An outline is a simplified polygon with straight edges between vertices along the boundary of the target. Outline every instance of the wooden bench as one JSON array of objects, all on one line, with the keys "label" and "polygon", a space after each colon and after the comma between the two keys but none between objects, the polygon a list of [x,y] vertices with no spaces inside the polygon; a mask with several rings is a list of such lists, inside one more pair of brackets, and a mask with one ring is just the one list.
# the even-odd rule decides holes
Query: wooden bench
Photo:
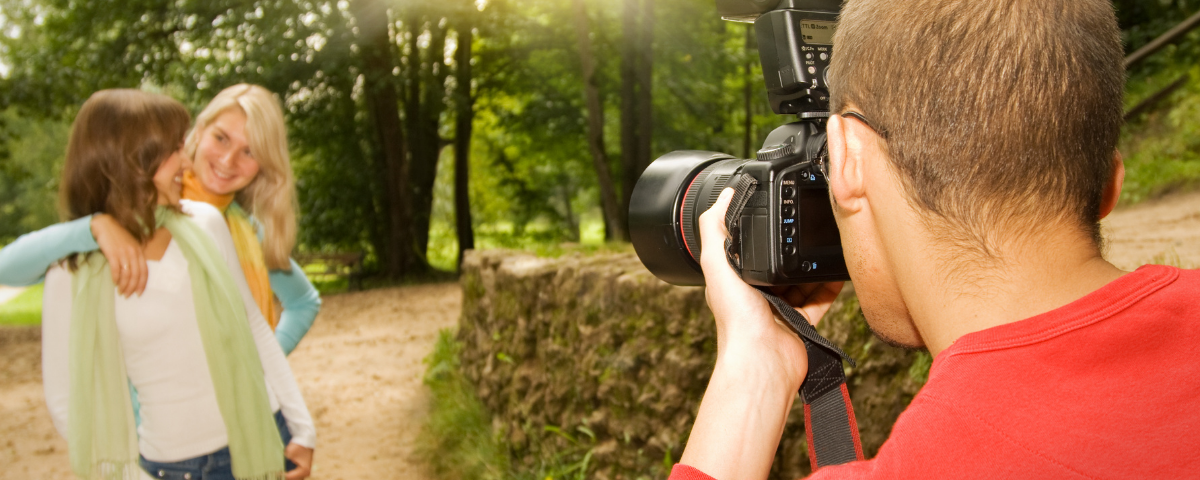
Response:
[{"label": "wooden bench", "polygon": [[[306,274],[312,274],[320,276],[346,277],[348,281],[348,287],[349,291],[362,290],[362,263],[364,255],[362,252],[334,252],[332,253],[297,253],[294,258],[304,270]],[[315,273],[309,270],[309,265],[322,265],[324,269]]]}]

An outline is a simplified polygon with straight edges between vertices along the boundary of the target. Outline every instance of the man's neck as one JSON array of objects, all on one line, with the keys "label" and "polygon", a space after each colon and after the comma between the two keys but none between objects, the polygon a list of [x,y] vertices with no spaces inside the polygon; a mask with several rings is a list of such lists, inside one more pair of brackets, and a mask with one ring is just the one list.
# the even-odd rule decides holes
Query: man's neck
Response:
[{"label": "man's neck", "polygon": [[1064,306],[1102,287],[1126,273],[1104,260],[1095,245],[1077,229],[1059,228],[1019,241],[1008,242],[995,252],[994,260],[973,262],[968,260],[946,262],[950,258],[974,258],[970,252],[954,250],[952,246],[933,244],[909,251],[922,252],[912,261],[903,262],[907,268],[898,269],[901,291],[914,322],[927,347],[935,356],[966,334],[1026,319]]}]

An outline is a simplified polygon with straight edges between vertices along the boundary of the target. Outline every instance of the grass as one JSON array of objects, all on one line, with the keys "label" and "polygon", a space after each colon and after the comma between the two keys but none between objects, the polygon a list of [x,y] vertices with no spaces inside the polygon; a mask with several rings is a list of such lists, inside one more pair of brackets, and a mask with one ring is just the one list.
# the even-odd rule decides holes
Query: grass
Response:
[{"label": "grass", "polygon": [[461,479],[497,480],[508,478],[510,466],[507,450],[492,432],[490,419],[468,380],[461,373],[459,359],[460,344],[455,340],[451,330],[445,329],[439,332],[434,351],[424,360],[428,367],[423,381],[432,391],[433,399],[431,412],[419,436],[418,452],[434,469],[439,478],[456,480]]},{"label": "grass", "polygon": [[30,287],[16,297],[0,306],[0,326],[16,326],[39,325],[41,322],[43,287],[42,283]]},{"label": "grass", "polygon": [[574,447],[541,462],[534,468],[524,469],[514,466],[509,454],[510,448],[507,443],[493,432],[491,418],[469,382],[461,372],[459,358],[461,345],[455,340],[453,330],[445,329],[439,333],[434,350],[424,361],[427,366],[424,382],[431,390],[433,396],[431,412],[418,438],[417,453],[433,468],[437,478],[448,480],[503,480],[585,480],[592,465],[594,434],[582,426],[577,432],[568,432],[553,426],[546,426],[543,433],[564,437]]}]

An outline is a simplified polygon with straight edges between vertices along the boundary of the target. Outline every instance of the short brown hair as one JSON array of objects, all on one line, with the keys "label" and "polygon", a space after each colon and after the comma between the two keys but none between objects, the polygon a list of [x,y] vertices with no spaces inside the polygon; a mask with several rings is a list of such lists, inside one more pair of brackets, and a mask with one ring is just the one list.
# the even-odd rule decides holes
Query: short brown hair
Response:
[{"label": "short brown hair", "polygon": [[1083,230],[1097,240],[1101,197],[1112,173],[1112,161],[1122,121],[1124,75],[1120,34],[1111,2],[1100,0],[848,0],[843,7],[835,38],[830,75],[831,107],[838,114],[853,104],[878,128],[887,132],[886,149],[912,201],[935,224],[950,227],[947,233],[989,254],[999,224],[1006,231],[1027,230],[1044,221],[1077,221]]},{"label": "short brown hair", "polygon": [[162,162],[181,147],[190,122],[190,115],[182,104],[166,96],[130,89],[97,91],[83,104],[72,125],[59,192],[62,215],[67,221],[96,213],[108,213],[136,238],[144,243],[153,233],[158,194],[152,179]]}]

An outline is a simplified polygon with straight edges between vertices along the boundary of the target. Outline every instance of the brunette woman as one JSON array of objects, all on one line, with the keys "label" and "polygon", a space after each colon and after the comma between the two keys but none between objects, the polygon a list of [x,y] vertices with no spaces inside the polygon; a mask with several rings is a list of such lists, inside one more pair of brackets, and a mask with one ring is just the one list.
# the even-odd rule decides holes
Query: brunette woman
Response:
[{"label": "brunette woman", "polygon": [[[106,256],[86,253],[73,255],[47,272],[43,312],[43,371],[47,402],[57,429],[68,439],[72,469],[83,478],[135,478],[138,466],[155,478],[227,480],[283,478],[285,454],[300,466],[286,475],[291,480],[308,477],[316,430],[283,354],[247,285],[223,216],[212,205],[180,200],[183,169],[188,160],[181,149],[189,120],[184,106],[166,97],[133,90],[108,90],[95,93],[82,107],[72,127],[60,189],[61,205],[69,221],[103,212],[139,243],[144,258],[149,262],[144,295],[118,296]],[[139,391],[142,423],[136,427],[129,389]]]}]

